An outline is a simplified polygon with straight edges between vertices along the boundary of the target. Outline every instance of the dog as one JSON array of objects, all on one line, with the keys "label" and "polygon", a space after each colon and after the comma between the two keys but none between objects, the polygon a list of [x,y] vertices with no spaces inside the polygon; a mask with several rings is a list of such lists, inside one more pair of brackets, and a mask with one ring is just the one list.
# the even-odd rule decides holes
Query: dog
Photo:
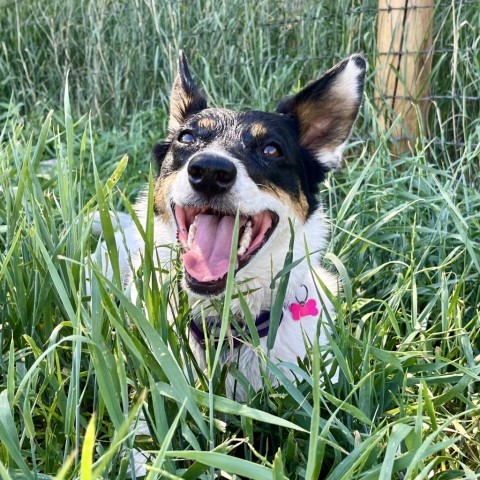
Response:
[{"label": "dog", "polygon": [[[188,339],[199,365],[205,368],[205,350],[209,341],[216,342],[222,314],[213,307],[224,299],[229,271],[233,265],[234,285],[230,308],[233,323],[229,327],[230,355],[222,355],[222,363],[235,359],[238,369],[254,391],[261,388],[263,381],[262,352],[282,368],[287,377],[294,378],[287,365],[305,357],[311,342],[315,341],[318,321],[322,324],[318,341],[327,346],[327,321],[334,312],[325,289],[337,294],[337,279],[319,265],[329,235],[318,193],[327,172],[340,168],[342,153],[362,103],[366,65],[363,55],[353,55],[339,63],[297,93],[281,101],[275,112],[241,111],[210,107],[191,75],[185,55],[180,52],[177,75],[171,92],[167,139],[153,148],[153,158],[158,170],[153,194],[155,257],[163,268],[172,261],[172,250],[164,246],[179,244],[182,275],[181,285],[192,308]],[[120,267],[126,286],[132,286],[135,269],[140,267],[144,259],[143,240],[132,222],[122,234],[124,243],[117,237]],[[276,336],[269,340],[272,306],[280,288],[285,289],[281,311],[275,320]],[[235,384],[233,376],[227,375],[227,396],[246,401],[246,389]],[[245,312],[245,303],[255,324],[257,349],[244,340],[245,333],[249,333]],[[147,199],[138,200],[137,211],[142,223],[147,217]],[[286,267],[288,282],[283,283],[276,276]],[[285,265],[285,258],[290,258],[290,266]],[[237,259],[231,263],[231,252]]]}]

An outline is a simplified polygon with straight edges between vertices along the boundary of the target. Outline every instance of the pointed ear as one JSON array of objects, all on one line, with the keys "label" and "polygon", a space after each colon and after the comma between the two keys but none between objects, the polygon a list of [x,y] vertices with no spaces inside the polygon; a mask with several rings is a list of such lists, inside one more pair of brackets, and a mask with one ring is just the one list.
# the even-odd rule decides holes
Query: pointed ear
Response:
[{"label": "pointed ear", "polygon": [[299,124],[301,143],[314,154],[321,163],[330,169],[336,169],[340,167],[342,151],[358,113],[362,101],[366,66],[365,58],[360,55],[353,55],[338,64],[322,75],[320,79],[312,83],[295,95],[280,102],[277,108],[277,112],[289,115],[297,118]]},{"label": "pointed ear", "polygon": [[207,108],[207,104],[206,100],[194,82],[189,69],[186,57],[180,50],[178,62],[178,72],[174,82],[170,98],[170,114],[168,128],[170,133],[175,132],[185,120],[187,117]]}]

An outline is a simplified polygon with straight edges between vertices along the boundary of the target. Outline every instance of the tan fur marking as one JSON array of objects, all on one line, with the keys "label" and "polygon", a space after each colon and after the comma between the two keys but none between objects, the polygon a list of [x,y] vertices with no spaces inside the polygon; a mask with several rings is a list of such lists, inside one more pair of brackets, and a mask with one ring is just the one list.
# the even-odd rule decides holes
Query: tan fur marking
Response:
[{"label": "tan fur marking", "polygon": [[205,129],[212,130],[216,127],[216,123],[213,119],[206,117],[204,118],[199,119],[198,124],[198,126]]},{"label": "tan fur marking", "polygon": [[169,215],[169,209],[166,203],[166,196],[170,187],[176,176],[176,173],[171,173],[168,177],[164,178],[157,178],[154,189],[154,202],[155,208],[161,220],[165,223],[172,221]]},{"label": "tan fur marking", "polygon": [[172,95],[170,103],[170,108],[172,114],[179,118],[183,117],[186,111],[189,107],[194,101],[193,97],[186,92],[182,90],[183,91],[176,91],[172,92]]},{"label": "tan fur marking", "polygon": [[308,212],[308,203],[306,198],[303,192],[299,189],[299,196],[296,196],[288,194],[282,190],[280,190],[275,185],[265,184],[260,187],[268,193],[276,197],[282,203],[290,206],[291,210],[295,212],[302,221],[306,220]]},{"label": "tan fur marking", "polygon": [[343,143],[350,133],[351,127],[356,117],[358,108],[356,102],[347,98],[349,97],[340,98],[337,94],[338,92],[333,89],[328,94],[321,105],[313,101],[306,102],[299,107],[297,112],[300,120],[302,143],[316,147],[321,151],[332,151]]},{"label": "tan fur marking", "polygon": [[251,127],[250,131],[253,136],[260,139],[266,136],[268,132],[267,128],[261,123],[254,123]]}]

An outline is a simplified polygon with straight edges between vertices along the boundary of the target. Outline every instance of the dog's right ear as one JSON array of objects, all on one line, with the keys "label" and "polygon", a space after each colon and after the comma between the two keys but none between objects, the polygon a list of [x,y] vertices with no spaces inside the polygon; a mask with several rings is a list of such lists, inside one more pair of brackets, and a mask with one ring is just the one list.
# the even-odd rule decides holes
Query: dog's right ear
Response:
[{"label": "dog's right ear", "polygon": [[277,112],[291,116],[297,119],[300,132],[300,141],[303,146],[312,152],[320,163],[328,169],[336,169],[340,166],[342,151],[358,113],[362,101],[363,95],[366,64],[364,57],[360,55],[353,55],[323,74],[320,79],[308,85],[295,95],[284,100],[277,106]]},{"label": "dog's right ear", "polygon": [[178,61],[178,72],[175,80],[173,86],[170,99],[170,114],[168,128],[170,133],[177,131],[186,118],[208,107],[207,102],[194,82],[190,72],[185,54],[180,50]]}]

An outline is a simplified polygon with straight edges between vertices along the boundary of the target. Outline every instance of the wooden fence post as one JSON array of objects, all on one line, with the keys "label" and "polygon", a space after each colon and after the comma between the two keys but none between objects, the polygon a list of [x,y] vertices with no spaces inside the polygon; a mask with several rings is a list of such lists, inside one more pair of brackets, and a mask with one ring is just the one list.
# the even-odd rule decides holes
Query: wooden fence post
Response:
[{"label": "wooden fence post", "polygon": [[376,85],[377,104],[379,108],[379,122],[381,127],[387,131],[396,121],[392,134],[393,139],[392,152],[399,154],[407,151],[418,136],[427,134],[426,116],[430,102],[427,97],[430,93],[430,79],[432,55],[432,43],[434,0],[379,0],[378,5],[377,41],[378,55],[377,60]]}]

